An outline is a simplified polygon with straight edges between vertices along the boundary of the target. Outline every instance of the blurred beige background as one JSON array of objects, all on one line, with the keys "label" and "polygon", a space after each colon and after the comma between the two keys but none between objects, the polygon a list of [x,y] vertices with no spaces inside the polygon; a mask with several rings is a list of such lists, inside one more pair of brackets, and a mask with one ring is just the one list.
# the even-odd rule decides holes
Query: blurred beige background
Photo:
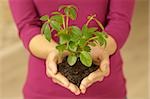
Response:
[{"label": "blurred beige background", "polygon": [[[8,5],[7,0],[1,0],[0,7],[0,59],[0,99],[22,99],[22,86],[24,82],[26,76],[27,66],[27,56],[23,47],[19,39],[17,34],[17,30],[13,22],[9,9]],[[135,9],[134,18],[133,16],[132,30],[129,37],[128,42],[127,42],[122,50],[122,52],[124,60],[124,66],[125,74],[127,79],[128,95],[128,99],[148,99],[148,0],[137,0],[137,3]]]}]

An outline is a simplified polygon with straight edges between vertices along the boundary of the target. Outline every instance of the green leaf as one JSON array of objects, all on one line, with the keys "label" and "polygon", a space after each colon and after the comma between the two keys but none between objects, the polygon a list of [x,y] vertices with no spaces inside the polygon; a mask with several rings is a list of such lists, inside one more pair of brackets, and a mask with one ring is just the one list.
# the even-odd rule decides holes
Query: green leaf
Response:
[{"label": "green leaf", "polygon": [[60,42],[59,40],[60,44],[62,44],[66,43],[70,40],[70,36],[67,34],[61,34],[60,37]]},{"label": "green leaf", "polygon": [[77,44],[74,42],[70,41],[69,44],[68,48],[69,48],[70,51],[76,52],[77,48]]},{"label": "green leaf", "polygon": [[42,26],[41,30],[41,34],[43,34],[46,26],[47,25],[46,21]]},{"label": "green leaf", "polygon": [[99,28],[95,27],[90,28],[88,29],[88,33],[93,33]]},{"label": "green leaf", "polygon": [[98,37],[97,40],[99,42],[100,46],[105,45],[105,47],[107,42],[106,41],[106,35],[102,32],[95,32],[96,36]]},{"label": "green leaf", "polygon": [[78,42],[79,46],[83,47],[85,44],[87,40],[85,39],[87,38],[81,38]]},{"label": "green leaf", "polygon": [[107,43],[106,39],[104,39],[104,45],[106,48]]},{"label": "green leaf", "polygon": [[70,11],[70,18],[73,20],[75,20],[77,16],[75,8],[71,8],[69,9]]},{"label": "green leaf", "polygon": [[51,20],[53,20],[59,23],[60,24],[64,23],[63,22],[63,17],[60,15],[55,15],[51,17]]},{"label": "green leaf", "polygon": [[77,56],[75,55],[69,55],[67,59],[68,64],[71,66],[72,66],[76,63],[77,59]]},{"label": "green leaf", "polygon": [[81,35],[81,31],[79,27],[75,26],[70,27],[72,28],[72,32],[77,34]]},{"label": "green leaf", "polygon": [[51,40],[51,33],[50,29],[49,24],[47,24],[45,25],[44,34],[45,38],[49,41]]},{"label": "green leaf", "polygon": [[78,41],[81,37],[81,32],[80,28],[76,26],[72,26],[71,29],[71,35],[70,33],[71,37],[71,41],[75,41],[74,42]]},{"label": "green leaf", "polygon": [[70,11],[70,10],[67,6],[64,10],[65,14],[68,15],[69,15]]},{"label": "green leaf", "polygon": [[85,25],[83,25],[82,30],[83,37],[87,39],[91,37],[92,37],[92,33],[88,31],[88,27]]},{"label": "green leaf", "polygon": [[101,33],[103,32],[96,31],[94,34],[97,36],[101,36]]},{"label": "green leaf", "polygon": [[58,36],[60,36],[64,34],[66,34],[67,30],[66,29],[62,29],[62,30],[58,32]]},{"label": "green leaf", "polygon": [[51,23],[50,24],[53,29],[57,31],[60,31],[61,26],[60,23],[59,23],[55,21],[51,21]]},{"label": "green leaf", "polygon": [[84,49],[84,51],[90,52],[91,50],[91,48],[89,46],[85,46]]},{"label": "green leaf", "polygon": [[106,32],[102,32],[103,35],[107,40],[108,36]]},{"label": "green leaf", "polygon": [[40,20],[43,21],[48,21],[49,17],[48,15],[45,15],[41,17]]},{"label": "green leaf", "polygon": [[59,52],[63,52],[66,48],[66,45],[64,44],[60,44],[56,46],[56,48]]},{"label": "green leaf", "polygon": [[82,63],[83,64],[88,67],[90,67],[92,64],[92,58],[88,52],[86,51],[82,51],[80,54],[80,59]]},{"label": "green leaf", "polygon": [[82,33],[85,34],[87,34],[88,30],[88,27],[85,25],[83,25],[82,29]]}]

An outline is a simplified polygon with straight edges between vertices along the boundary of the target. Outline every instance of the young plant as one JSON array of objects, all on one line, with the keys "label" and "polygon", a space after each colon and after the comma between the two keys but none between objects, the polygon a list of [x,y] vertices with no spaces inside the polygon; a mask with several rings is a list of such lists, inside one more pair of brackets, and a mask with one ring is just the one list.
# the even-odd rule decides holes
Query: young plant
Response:
[{"label": "young plant", "polygon": [[[92,15],[87,17],[87,23],[83,25],[81,29],[77,26],[69,25],[69,21],[72,20],[76,20],[77,16],[77,7],[73,5],[63,5],[59,7],[58,11],[50,13],[53,15],[50,17],[47,15],[41,17],[40,20],[44,22],[43,23],[41,30],[41,33],[44,34],[45,38],[49,41],[51,41],[51,33],[54,31],[56,31],[59,38],[59,41],[57,46],[56,47],[57,50],[61,53],[65,52],[63,51],[67,51],[70,53],[67,58],[67,61],[70,66],[73,66],[76,62],[78,58],[80,59],[81,63],[88,67],[90,67],[92,64],[92,58],[90,54],[91,49],[90,46],[96,46],[96,44],[99,44],[101,46],[106,46],[106,41],[107,35],[104,31],[104,28],[100,21],[97,18],[96,20],[96,15]],[[88,27],[88,26],[91,21],[95,21],[101,29],[101,31],[96,27]]]}]

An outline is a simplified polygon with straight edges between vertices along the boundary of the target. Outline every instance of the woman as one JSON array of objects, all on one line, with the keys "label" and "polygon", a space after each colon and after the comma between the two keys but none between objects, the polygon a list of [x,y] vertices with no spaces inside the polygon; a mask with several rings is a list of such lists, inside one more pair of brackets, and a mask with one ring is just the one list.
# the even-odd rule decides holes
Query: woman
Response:
[{"label": "woman", "polygon": [[[120,53],[120,50],[128,37],[133,9],[134,5],[134,0],[9,0],[11,10],[19,31],[19,36],[23,43],[25,47],[29,52],[29,56],[28,73],[27,79],[23,89],[24,98],[27,99],[77,99],[75,98],[82,99],[125,99],[126,95],[126,85],[125,87],[126,82],[123,73],[123,64]],[[102,63],[99,63],[99,67],[102,71],[98,70],[92,73],[87,77],[83,79],[79,88],[73,84],[69,82],[66,78],[59,73],[57,71],[56,65],[59,60],[59,54],[55,48],[57,39],[53,34],[53,40],[49,43],[40,33],[41,21],[39,20],[40,16],[47,14],[50,15],[51,12],[56,10],[59,6],[65,4],[72,4],[78,7],[78,16],[77,20],[69,24],[74,24],[80,27],[86,22],[86,16],[92,14],[96,14],[98,19],[102,22],[105,27],[105,30],[108,34],[107,44],[106,48],[98,47],[91,47],[92,51],[90,53],[94,61],[98,63],[100,59]],[[90,26],[98,26],[94,23],[91,23]],[[70,93],[73,92],[74,94]]]}]

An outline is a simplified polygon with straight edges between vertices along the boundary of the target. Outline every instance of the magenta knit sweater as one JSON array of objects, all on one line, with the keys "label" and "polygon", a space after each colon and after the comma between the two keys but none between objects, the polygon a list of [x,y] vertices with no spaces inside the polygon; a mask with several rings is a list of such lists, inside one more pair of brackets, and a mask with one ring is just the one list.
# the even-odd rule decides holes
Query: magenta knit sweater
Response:
[{"label": "magenta knit sweater", "polygon": [[[126,95],[126,84],[125,79],[123,73],[123,63],[120,54],[120,50],[124,44],[129,35],[131,19],[134,5],[134,0],[9,0],[11,10],[16,24],[19,32],[19,36],[23,43],[26,49],[29,50],[28,47],[29,42],[33,37],[34,36],[40,33],[41,23],[40,19],[39,21],[40,16],[47,14],[50,15],[51,12],[56,10],[60,5],[65,4],[73,4],[77,6],[79,8],[78,13],[77,21],[74,21],[70,23],[76,25],[80,27],[86,22],[86,17],[91,14],[97,14],[97,18],[102,22],[105,27],[105,31],[109,34],[116,40],[118,48],[115,54],[110,57],[110,63],[111,74],[101,82],[98,82],[89,87],[86,93],[87,94],[76,96],[73,94],[68,90],[58,85],[54,84],[51,80],[51,78],[46,77],[45,66],[45,60],[40,59],[36,57],[31,54],[29,55],[28,72],[27,78],[23,89],[24,98],[27,99],[124,99]],[[89,25],[93,26],[97,26],[96,22]]]}]

